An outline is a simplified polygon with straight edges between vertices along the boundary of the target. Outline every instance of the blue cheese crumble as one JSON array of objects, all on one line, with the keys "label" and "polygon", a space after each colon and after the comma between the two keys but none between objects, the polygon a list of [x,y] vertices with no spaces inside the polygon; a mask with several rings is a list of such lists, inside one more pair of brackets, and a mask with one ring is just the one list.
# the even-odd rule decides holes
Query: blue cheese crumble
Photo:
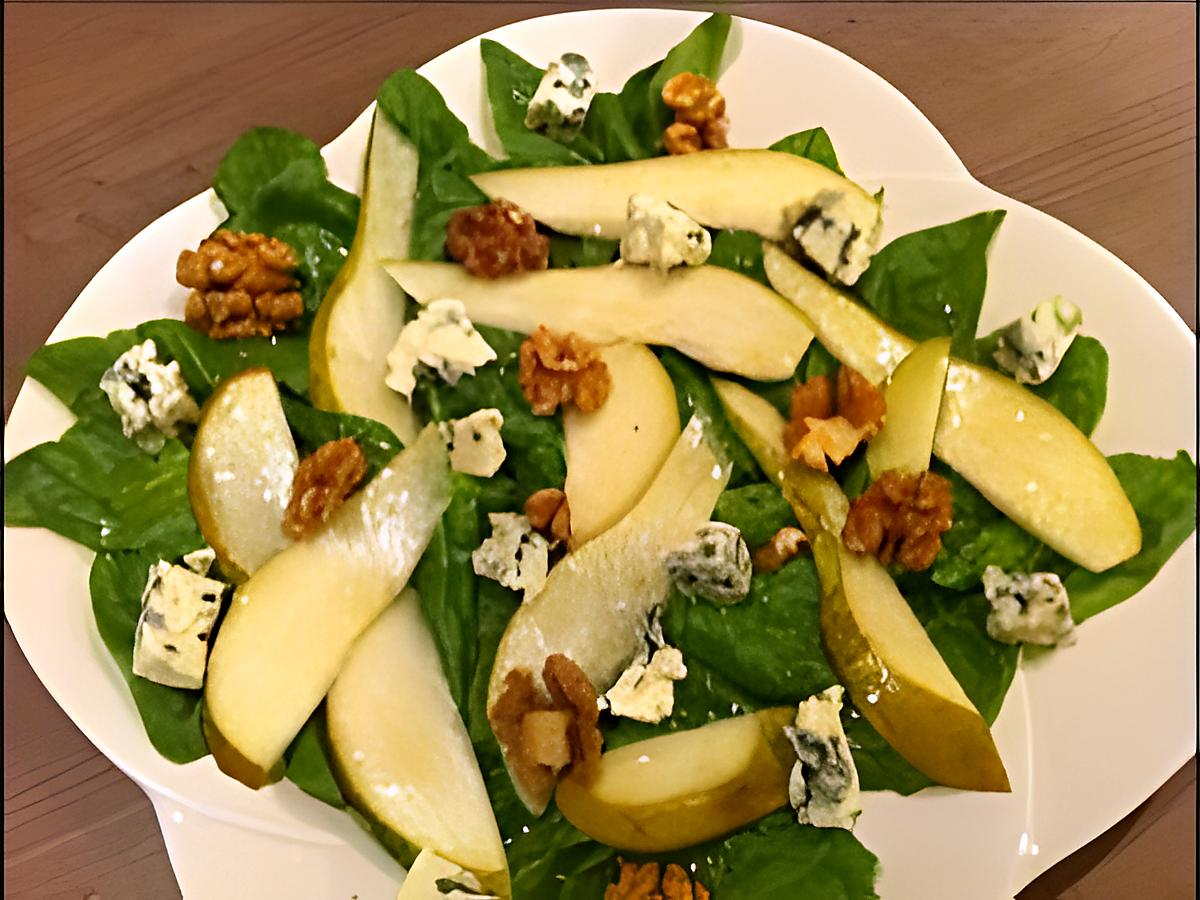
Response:
[{"label": "blue cheese crumble", "polygon": [[997,350],[992,355],[998,365],[1013,375],[1018,382],[1024,384],[1041,384],[1053,375],[1073,342],[1082,323],[1082,312],[1073,304],[1059,296],[1038,305],[1028,314],[1013,321],[999,333]]},{"label": "blue cheese crumble", "polygon": [[559,142],[568,142],[578,135],[596,91],[596,77],[586,58],[576,53],[565,53],[556,61],[550,63],[529,103],[524,121],[526,127]]},{"label": "blue cheese crumble", "polygon": [[662,271],[683,265],[700,266],[706,262],[711,252],[711,237],[706,229],[681,210],[666,202],[646,194],[637,193],[629,197],[625,230],[620,243],[620,257],[626,263],[651,266]]},{"label": "blue cheese crumble", "polygon": [[789,800],[800,824],[809,824],[822,828],[842,828],[851,830],[861,810],[859,780],[840,717],[845,688],[835,685],[799,703],[794,726],[783,729],[798,756],[789,780]]},{"label": "blue cheese crumble", "polygon": [[156,343],[149,339],[120,355],[101,378],[99,386],[120,418],[124,435],[135,441],[140,448],[149,453],[156,453],[162,449],[167,438],[179,437],[180,425],[197,423],[199,408],[189,393],[177,360],[164,365],[158,361]]},{"label": "blue cheese crumble", "polygon": [[1008,644],[1027,643],[1049,646],[1058,645],[1067,646],[1075,642],[1074,626],[1067,592],[1058,575],[1051,573],[1006,573],[1000,567],[992,565],[985,569],[982,578],[985,594],[992,607],[986,621],[987,634],[993,639]]},{"label": "blue cheese crumble", "polygon": [[669,553],[666,558],[667,570],[680,590],[692,596],[701,597],[719,605],[728,605],[740,602],[748,595],[753,574],[752,559],[748,548],[738,529],[731,525],[719,522],[709,522],[698,530],[692,539]]},{"label": "blue cheese crumble", "polygon": [[207,576],[216,558],[215,551],[210,547],[206,546],[186,554],[182,558],[183,564],[197,575]]},{"label": "blue cheese crumble", "polygon": [[161,560],[151,567],[141,600],[141,613],[136,627],[132,669],[135,675],[172,687],[198,689],[203,686],[211,631],[218,615],[225,586],[222,582],[207,578],[188,568]]},{"label": "blue cheese crumble", "polygon": [[528,517],[515,513],[489,513],[488,518],[493,531],[471,555],[474,574],[494,580],[509,589],[523,592],[524,599],[532,598],[544,585],[548,572],[549,542],[533,529]]},{"label": "blue cheese crumble", "polygon": [[451,420],[439,424],[439,429],[448,448],[451,467],[456,471],[479,477],[491,477],[498,471],[506,457],[506,450],[500,433],[504,422],[502,413],[496,408],[479,409],[464,418]]},{"label": "blue cheese crumble", "polygon": [[385,381],[388,386],[410,399],[416,382],[416,370],[419,364],[433,371],[447,383],[454,386],[463,375],[473,375],[476,368],[496,359],[496,354],[471,323],[461,301],[448,298],[433,301],[421,309],[416,318],[406,324],[387,358],[388,372]]},{"label": "blue cheese crumble", "polygon": [[687,670],[680,650],[664,645],[655,650],[647,661],[645,653],[630,665],[605,695],[608,707],[614,715],[654,724],[671,715],[674,701],[674,683],[687,677]]},{"label": "blue cheese crumble", "polygon": [[835,191],[822,191],[799,213],[792,231],[793,238],[805,257],[817,266],[829,277],[845,285],[853,285],[867,268],[880,238],[881,220],[877,220],[870,234],[864,234],[850,217],[843,194]]}]

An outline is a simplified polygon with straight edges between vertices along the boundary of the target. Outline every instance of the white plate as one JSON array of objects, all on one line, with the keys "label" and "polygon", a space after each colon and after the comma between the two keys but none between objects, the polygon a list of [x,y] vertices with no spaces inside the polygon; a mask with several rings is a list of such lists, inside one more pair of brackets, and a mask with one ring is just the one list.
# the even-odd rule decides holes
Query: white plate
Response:
[{"label": "white plate", "polygon": [[[934,789],[908,799],[885,793],[868,795],[856,833],[883,861],[883,898],[1010,898],[1036,875],[1110,827],[1144,800],[1193,754],[1195,728],[1195,539],[1193,535],[1142,594],[1083,626],[1078,644],[1019,671],[994,730],[1014,786],[1011,795],[981,795]],[[848,57],[809,38],[752,20],[734,22],[721,83],[733,115],[732,145],[760,147],[794,130],[820,125],[828,129],[846,172],[868,188],[886,184],[885,239],[992,207],[1009,210],[993,249],[981,330],[987,331],[1057,292],[1078,301],[1085,311],[1085,330],[1104,341],[1111,358],[1108,410],[1094,438],[1104,452],[1195,453],[1196,366],[1194,337],[1159,294],[1110,253],[1058,221],[976,183],[942,137],[913,105],[885,81]],[[187,900],[288,897],[392,900],[403,871],[345,816],[284,783],[254,793],[220,774],[210,758],[179,767],[159,757],[147,741],[127,688],[96,634],[86,587],[90,552],[42,530],[6,529],[6,614],[25,654],[50,693],[94,744],[148,791],[155,804],[177,876]],[[185,292],[173,281],[173,259],[220,223],[220,208],[210,191],[179,205],[128,242],[91,281],[52,334],[52,340],[107,332],[159,316],[180,316]],[[488,34],[532,61],[572,49],[586,54],[607,89],[663,54],[705,16],[697,12],[607,9],[550,16],[503,27]],[[497,151],[485,105],[476,38],[421,67],[481,143]],[[13,408],[6,436],[5,459],[61,433],[70,417],[43,387],[26,381]],[[323,151],[335,182],[357,189],[370,111],[365,112]]]}]

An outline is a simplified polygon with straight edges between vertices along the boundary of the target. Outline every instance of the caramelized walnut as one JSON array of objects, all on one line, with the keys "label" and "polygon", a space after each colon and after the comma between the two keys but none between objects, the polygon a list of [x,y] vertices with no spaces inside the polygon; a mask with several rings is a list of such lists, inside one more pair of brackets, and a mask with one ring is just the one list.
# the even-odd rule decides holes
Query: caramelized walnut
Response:
[{"label": "caramelized walnut", "polygon": [[504,689],[487,716],[497,739],[506,751],[506,759],[516,782],[533,794],[549,794],[559,773],[568,769],[588,780],[594,773],[600,757],[603,739],[598,727],[599,711],[595,689],[580,668],[564,654],[552,654],[544,663],[542,677],[549,699],[536,688],[532,674],[526,669],[511,670],[506,676]]},{"label": "caramelized walnut", "polygon": [[727,147],[728,120],[726,116],[726,101],[714,82],[706,77],[692,72],[683,72],[667,81],[662,90],[663,102],[675,112],[675,122],[666,128],[663,135],[664,149],[672,155]]},{"label": "caramelized walnut", "polygon": [[366,460],[357,443],[351,437],[325,443],[300,462],[293,477],[292,492],[282,524],[285,535],[298,540],[310,534],[329,519],[361,481],[366,471]]},{"label": "caramelized walnut", "polygon": [[519,382],[535,415],[552,415],[560,404],[572,402],[583,412],[593,412],[605,403],[611,388],[611,377],[607,366],[592,344],[572,332],[562,335],[540,327],[521,344],[519,352]]},{"label": "caramelized walnut", "polygon": [[797,383],[793,389],[790,399],[790,412],[789,419],[784,431],[785,446],[790,450],[809,432],[806,419],[825,419],[834,415],[833,389],[828,377],[823,375],[813,377],[802,383]]},{"label": "caramelized walnut", "polygon": [[518,272],[547,269],[549,256],[549,238],[537,232],[535,219],[511,202],[501,199],[485,205],[461,209],[453,213],[446,225],[446,248],[451,257],[462,263],[471,274],[479,277],[494,278]]},{"label": "caramelized walnut", "polygon": [[775,572],[799,553],[800,547],[808,542],[805,533],[798,528],[789,526],[778,530],[767,543],[756,549],[752,556],[754,569],[759,572]]},{"label": "caramelized walnut", "polygon": [[885,472],[859,497],[852,503],[842,535],[846,547],[856,553],[874,553],[885,566],[895,561],[910,571],[921,571],[932,565],[941,547],[941,536],[952,525],[952,501],[950,484],[945,478],[928,471],[915,474],[891,470]]},{"label": "caramelized walnut", "polygon": [[794,387],[790,403],[790,417],[784,431],[784,445],[791,456],[820,471],[828,471],[827,458],[837,464],[853,453],[861,441],[875,435],[881,426],[886,410],[883,394],[857,371],[843,365],[838,371],[835,390],[827,376],[816,376]]},{"label": "caramelized walnut", "polygon": [[239,233],[221,229],[202,242],[196,251],[182,250],[176,265],[176,278],[181,285],[192,288],[185,305],[185,322],[194,329],[216,339],[268,336],[282,329],[304,313],[304,305],[294,273],[297,263],[295,253],[288,244],[260,233]]},{"label": "caramelized walnut", "polygon": [[534,529],[549,539],[556,541],[567,541],[570,536],[570,516],[569,507],[565,493],[558,488],[545,488],[530,495],[525,502],[523,511]]},{"label": "caramelized walnut", "polygon": [[660,879],[660,865],[654,862],[634,863],[618,858],[620,869],[618,883],[607,886],[604,900],[709,900],[710,894],[700,882],[694,881],[682,867],[676,864],[669,864]]},{"label": "caramelized walnut", "polygon": [[856,370],[843,365],[838,371],[836,393],[836,409],[838,414],[846,418],[854,427],[866,430],[868,438],[877,433],[882,424],[886,411],[886,404],[882,392]]}]

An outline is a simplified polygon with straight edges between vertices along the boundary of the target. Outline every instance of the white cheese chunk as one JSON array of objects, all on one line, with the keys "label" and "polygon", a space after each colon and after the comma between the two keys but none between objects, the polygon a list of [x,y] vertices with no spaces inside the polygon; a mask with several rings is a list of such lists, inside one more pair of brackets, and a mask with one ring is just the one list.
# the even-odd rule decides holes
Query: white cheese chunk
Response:
[{"label": "white cheese chunk", "polygon": [[835,685],[799,703],[794,726],[783,729],[798,756],[789,780],[789,801],[796,811],[799,823],[824,828],[836,827],[851,830],[861,810],[859,781],[855,765],[840,719],[844,690],[841,685]]},{"label": "white cheese chunk", "polygon": [[578,135],[596,91],[596,78],[586,58],[576,53],[565,53],[556,61],[550,63],[529,103],[524,121],[526,127],[561,142],[568,142]]},{"label": "white cheese chunk", "polygon": [[181,688],[200,689],[203,684],[211,631],[220,610],[225,584],[200,575],[190,569],[161,560],[151,567],[141,600],[142,610],[136,627],[133,660],[133,674],[164,685]]},{"label": "white cheese chunk", "polygon": [[487,408],[476,411],[461,419],[454,419],[439,424],[439,429],[448,447],[451,466],[454,470],[473,476],[490,477],[496,473],[506,458],[506,452],[501,435],[504,420],[500,410],[493,408]]},{"label": "white cheese chunk", "polygon": [[207,576],[216,558],[215,551],[210,547],[206,546],[184,555],[182,559],[185,566],[198,575]]},{"label": "white cheese chunk", "polygon": [[793,231],[793,237],[805,256],[831,278],[845,285],[853,285],[867,268],[878,242],[881,229],[878,222],[870,234],[864,234],[845,211],[846,200],[842,192],[826,191],[818,194],[810,205],[799,211]]},{"label": "white cheese chunk", "polygon": [[741,602],[749,592],[753,572],[750,552],[738,529],[726,523],[710,522],[700,528],[694,538],[669,553],[666,559],[667,569],[678,587],[687,594],[702,597],[716,604],[725,605]]},{"label": "white cheese chunk", "polygon": [[406,324],[387,358],[388,372],[385,381],[387,385],[410,399],[415,385],[415,371],[419,363],[433,370],[447,383],[453,385],[465,374],[473,375],[476,368],[496,359],[496,354],[467,318],[462,301],[448,298],[433,301],[421,309],[416,318]]},{"label": "white cheese chunk", "polygon": [[177,360],[165,365],[157,361],[157,349],[154,341],[149,339],[120,355],[101,378],[99,386],[120,418],[124,435],[133,440],[146,452],[155,453],[161,450],[167,438],[178,437],[181,424],[193,424],[198,421],[199,408],[189,393]]},{"label": "white cheese chunk", "polygon": [[530,599],[540,590],[547,579],[549,542],[536,532],[526,516],[514,513],[489,513],[488,517],[493,531],[472,554],[472,566],[476,574],[496,581],[506,588],[522,591],[524,599]]},{"label": "white cheese chunk", "polygon": [[992,607],[986,621],[987,633],[995,640],[1009,644],[1028,643],[1046,646],[1059,645],[1067,646],[1075,642],[1074,626],[1067,592],[1059,577],[1052,573],[1006,573],[1000,567],[992,565],[985,569],[982,579],[986,596]]},{"label": "white cheese chunk", "polygon": [[681,652],[676,648],[664,646],[655,651],[648,664],[641,660],[630,665],[605,696],[611,712],[615,715],[649,723],[658,723],[672,713],[674,700],[674,683],[686,677],[687,671]]},{"label": "white cheese chunk", "polygon": [[429,849],[424,849],[418,855],[407,873],[396,900],[498,900],[496,895],[483,892],[482,885],[475,875]]},{"label": "white cheese chunk", "polygon": [[1073,304],[1059,296],[1037,305],[1029,314],[1015,320],[1002,330],[993,357],[1002,368],[1012,374],[1020,384],[1041,384],[1054,374],[1073,341],[1082,322],[1082,312]]},{"label": "white cheese chunk", "polygon": [[682,265],[697,266],[704,264],[711,253],[711,238],[708,231],[682,211],[670,204],[646,194],[634,194],[629,197],[625,230],[620,243],[620,257],[626,263],[651,266],[663,271]]}]

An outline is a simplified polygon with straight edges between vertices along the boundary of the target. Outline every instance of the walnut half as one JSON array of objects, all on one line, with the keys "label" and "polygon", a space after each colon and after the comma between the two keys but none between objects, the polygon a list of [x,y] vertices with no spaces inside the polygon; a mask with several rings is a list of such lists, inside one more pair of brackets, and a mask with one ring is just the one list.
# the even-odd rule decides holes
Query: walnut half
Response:
[{"label": "walnut half", "polygon": [[895,561],[909,571],[922,571],[932,565],[941,548],[941,535],[951,527],[953,510],[950,483],[934,472],[906,473],[896,470],[887,470],[852,503],[842,535],[846,548],[857,553],[873,553],[885,566]]},{"label": "walnut half", "polygon": [[285,535],[298,540],[311,534],[329,519],[361,481],[366,473],[366,459],[355,440],[350,437],[325,443],[300,462],[293,477],[292,491],[282,524]]},{"label": "walnut half", "polygon": [[541,325],[519,347],[519,382],[534,414],[539,416],[552,415],[559,406],[571,402],[583,412],[592,412],[600,408],[607,399],[611,388],[611,376],[607,366],[593,344],[573,332],[562,334],[554,332]]}]

